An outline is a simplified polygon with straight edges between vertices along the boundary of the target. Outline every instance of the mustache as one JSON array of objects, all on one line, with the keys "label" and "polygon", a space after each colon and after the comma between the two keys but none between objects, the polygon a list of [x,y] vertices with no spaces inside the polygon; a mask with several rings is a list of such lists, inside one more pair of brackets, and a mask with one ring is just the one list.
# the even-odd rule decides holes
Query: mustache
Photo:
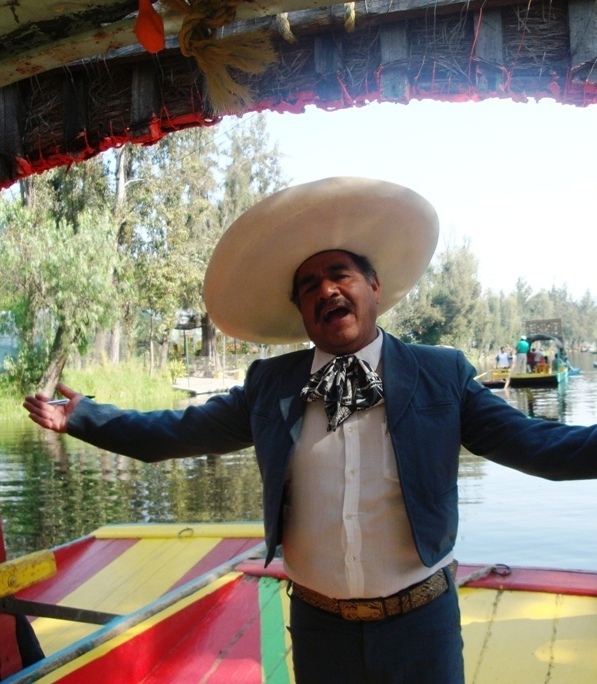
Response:
[{"label": "mustache", "polygon": [[354,305],[348,300],[341,296],[336,296],[330,299],[318,302],[315,307],[315,319],[317,323],[319,320],[330,312],[335,309],[342,308],[347,309],[350,313],[354,312]]}]

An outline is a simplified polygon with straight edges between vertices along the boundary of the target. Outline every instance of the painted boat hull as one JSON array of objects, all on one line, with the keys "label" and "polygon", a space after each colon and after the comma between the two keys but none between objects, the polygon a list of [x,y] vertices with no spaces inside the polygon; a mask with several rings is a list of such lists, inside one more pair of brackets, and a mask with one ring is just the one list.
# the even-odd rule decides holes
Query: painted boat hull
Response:
[{"label": "painted boat hull", "polygon": [[[73,625],[42,617],[32,622],[48,658],[5,680],[9,684],[20,682],[119,683],[208,682],[212,684],[282,684],[293,682],[290,641],[287,635],[288,601],[281,561],[275,560],[265,571],[262,560],[247,560],[216,579],[209,579],[216,568],[255,545],[260,533],[259,526],[251,526],[251,536],[228,537],[231,528],[211,530],[212,537],[202,537],[205,526],[157,526],[170,537],[160,537],[152,525],[128,528],[127,534],[109,538],[111,527],[57,550],[58,575],[22,592],[19,596],[69,605],[85,603],[85,607],[124,613],[105,626]],[[459,590],[463,629],[467,681],[524,684],[543,682],[597,682],[597,573],[515,568],[506,577],[496,573],[470,582]],[[162,608],[160,602],[207,574],[207,584]],[[468,576],[482,566],[460,565],[458,577]],[[148,615],[130,626],[130,616],[140,612]]]},{"label": "painted boat hull", "polygon": [[528,373],[510,376],[510,387],[556,387],[566,382],[568,378],[568,370],[565,368],[555,372],[543,373]]},{"label": "painted boat hull", "polygon": [[491,389],[503,389],[507,385],[514,388],[527,387],[557,387],[566,383],[569,374],[568,369],[564,368],[556,372],[542,373],[527,373],[511,375],[509,371],[491,371],[488,378],[482,381],[483,385]]}]

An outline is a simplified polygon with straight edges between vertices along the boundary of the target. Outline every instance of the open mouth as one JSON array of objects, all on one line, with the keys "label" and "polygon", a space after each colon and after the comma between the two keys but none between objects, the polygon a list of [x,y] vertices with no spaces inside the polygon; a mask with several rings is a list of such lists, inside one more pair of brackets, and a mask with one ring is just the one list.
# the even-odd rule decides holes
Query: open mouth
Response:
[{"label": "open mouth", "polygon": [[321,320],[325,323],[331,323],[342,319],[354,312],[354,307],[349,301],[342,297],[338,297],[326,302],[321,302],[316,313],[316,319]]},{"label": "open mouth", "polygon": [[347,307],[342,306],[338,307],[335,307],[324,313],[323,320],[326,324],[343,318],[351,313],[351,310]]}]

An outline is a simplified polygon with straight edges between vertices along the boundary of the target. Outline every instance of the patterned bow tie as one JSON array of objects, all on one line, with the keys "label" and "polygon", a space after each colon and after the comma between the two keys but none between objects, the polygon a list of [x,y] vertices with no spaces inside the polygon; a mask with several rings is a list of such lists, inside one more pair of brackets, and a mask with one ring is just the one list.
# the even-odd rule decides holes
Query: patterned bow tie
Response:
[{"label": "patterned bow tie", "polygon": [[383,390],[381,378],[376,374],[367,362],[353,355],[348,355],[335,358],[311,376],[309,382],[301,392],[301,398],[308,403],[323,398],[324,406],[328,419],[328,431],[333,431],[355,411],[365,410],[378,404],[383,398]]}]

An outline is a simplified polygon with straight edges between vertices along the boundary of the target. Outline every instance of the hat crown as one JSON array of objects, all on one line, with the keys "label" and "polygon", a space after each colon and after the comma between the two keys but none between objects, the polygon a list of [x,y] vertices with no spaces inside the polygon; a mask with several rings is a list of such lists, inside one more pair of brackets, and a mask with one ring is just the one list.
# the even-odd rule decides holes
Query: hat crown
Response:
[{"label": "hat crown", "polygon": [[430,261],[437,243],[439,229],[437,214],[429,202],[412,190],[390,182],[357,177],[334,177],[291,187],[273,194],[256,204],[238,218],[222,236],[213,253],[205,276],[204,297],[207,311],[215,325],[227,335],[254,342],[279,344],[302,341],[307,338],[300,314],[290,300],[294,272],[305,260],[317,253],[332,250],[343,250],[367,257],[377,271],[381,286],[380,315],[404,297],[422,276]]}]

